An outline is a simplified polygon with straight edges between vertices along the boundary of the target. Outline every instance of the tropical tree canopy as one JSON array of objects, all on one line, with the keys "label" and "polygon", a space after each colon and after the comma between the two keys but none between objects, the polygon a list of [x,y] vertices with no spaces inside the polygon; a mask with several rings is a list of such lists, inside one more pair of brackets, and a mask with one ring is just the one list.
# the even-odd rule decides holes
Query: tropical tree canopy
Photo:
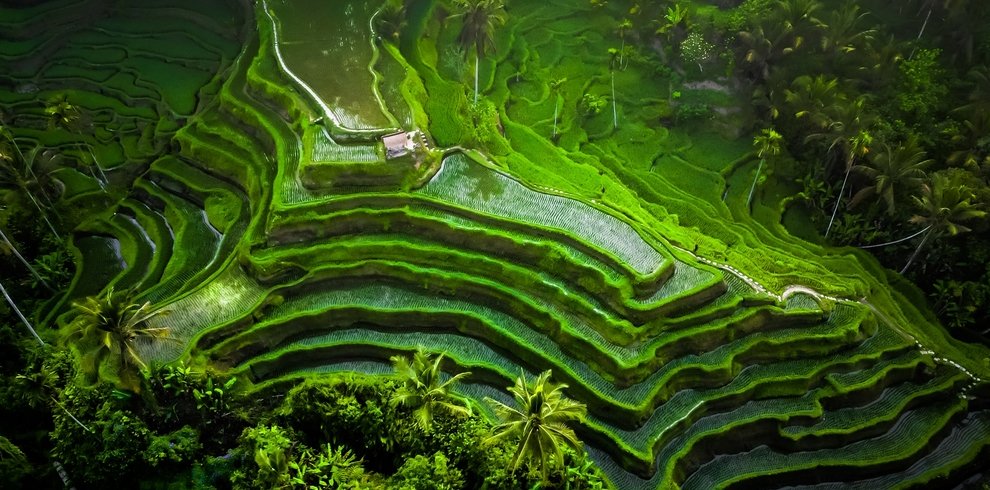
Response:
[{"label": "tropical tree canopy", "polygon": [[72,132],[78,129],[81,119],[81,114],[78,108],[74,105],[70,103],[65,95],[62,95],[51,98],[47,103],[44,112],[48,119],[49,129],[63,129]]},{"label": "tropical tree canopy", "polygon": [[587,412],[586,406],[565,396],[563,391],[568,385],[550,382],[551,371],[547,370],[538,375],[532,383],[527,383],[524,372],[520,374],[515,383],[509,390],[515,401],[514,407],[486,397],[487,402],[492,405],[502,422],[493,428],[493,435],[487,440],[491,443],[507,439],[519,439],[518,447],[513,458],[513,467],[518,468],[525,461],[536,464],[546,481],[550,470],[564,465],[563,447],[570,447],[579,452],[583,451],[581,444],[567,423],[584,420]]},{"label": "tropical tree canopy", "polygon": [[444,355],[440,354],[433,358],[420,346],[411,358],[404,356],[392,356],[391,361],[396,373],[402,383],[389,402],[394,406],[403,406],[411,408],[418,424],[426,431],[432,427],[434,417],[438,412],[454,415],[470,415],[471,411],[469,407],[457,403],[452,397],[450,389],[455,383],[471,374],[470,372],[459,373],[444,381],[441,366]]},{"label": "tropical tree canopy", "polygon": [[170,331],[165,327],[155,327],[148,325],[148,320],[169,312],[160,310],[153,310],[149,302],[142,304],[133,303],[130,294],[116,294],[111,287],[104,295],[87,298],[72,305],[78,316],[66,327],[65,340],[78,358],[81,370],[89,382],[108,381],[122,388],[136,392],[140,390],[141,372],[148,368],[137,351],[138,342],[168,338]]},{"label": "tropical tree canopy", "polygon": [[910,221],[922,225],[931,226],[934,234],[947,234],[951,236],[970,231],[963,223],[986,216],[986,212],[981,209],[979,203],[975,203],[975,195],[972,189],[963,184],[953,181],[948,173],[938,172],[933,175],[930,183],[923,186],[921,197],[913,196],[913,201],[921,212],[913,216]]},{"label": "tropical tree canopy", "polygon": [[458,38],[459,43],[466,48],[473,47],[479,58],[490,48],[495,49],[493,34],[495,30],[506,23],[506,14],[501,0],[456,0],[455,4],[460,13],[456,16],[463,16],[463,25]]},{"label": "tropical tree canopy", "polygon": [[883,143],[881,150],[876,154],[868,165],[856,165],[852,170],[870,179],[870,184],[855,194],[849,205],[853,207],[871,196],[876,196],[885,202],[887,213],[893,216],[899,196],[918,190],[922,187],[925,179],[925,168],[934,162],[927,158],[923,149],[913,142],[910,141],[895,148]]}]

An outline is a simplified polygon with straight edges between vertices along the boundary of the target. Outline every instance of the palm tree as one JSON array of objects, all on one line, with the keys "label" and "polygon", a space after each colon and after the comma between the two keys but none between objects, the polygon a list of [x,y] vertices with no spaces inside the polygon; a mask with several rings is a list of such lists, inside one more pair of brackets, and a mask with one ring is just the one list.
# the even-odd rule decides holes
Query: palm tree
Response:
[{"label": "palm tree", "polygon": [[567,398],[563,392],[567,385],[549,382],[551,371],[547,370],[538,375],[532,383],[527,383],[524,372],[517,378],[514,386],[509,388],[517,405],[512,407],[486,397],[487,402],[492,405],[502,422],[493,428],[493,434],[485,442],[493,443],[507,439],[518,439],[519,443],[513,459],[513,468],[519,468],[524,461],[535,462],[545,482],[550,469],[562,466],[564,462],[563,447],[568,446],[579,452],[583,451],[581,444],[567,423],[584,420],[587,410],[584,404]]},{"label": "palm tree", "polygon": [[45,345],[45,343],[38,334],[32,325],[22,313],[8,293],[5,287],[0,282],[0,291],[8,304],[15,313],[16,315],[28,329],[32,335],[41,345]]},{"label": "palm tree", "polygon": [[743,60],[750,78],[756,81],[765,81],[771,78],[771,70],[781,58],[790,54],[799,49],[802,44],[802,39],[793,37],[791,29],[787,25],[773,22],[765,22],[754,27],[748,31],[742,31],[738,33],[738,38],[745,50]]},{"label": "palm tree", "polygon": [[[68,102],[67,98],[64,94],[49,99],[45,107],[44,111],[48,118],[49,129],[61,129],[73,134],[81,134],[81,130],[83,126],[82,119],[82,113],[76,106]],[[92,151],[83,141],[76,145],[80,153],[79,161],[83,161],[82,152],[83,146],[87,146],[87,150],[93,160],[92,164],[88,165],[91,174],[96,181],[102,186],[107,180],[106,175]],[[93,165],[101,173],[102,180],[93,173]]]},{"label": "palm tree", "polygon": [[860,131],[856,135],[851,138],[844,138],[835,140],[836,143],[841,143],[845,150],[845,173],[828,226],[826,230],[825,237],[827,238],[834,222],[838,210],[843,197],[850,173],[858,158],[862,157],[869,153],[872,142],[872,137],[868,132]]},{"label": "palm tree", "polygon": [[567,82],[567,77],[559,79],[555,79],[550,82],[550,88],[549,92],[554,102],[554,117],[552,138],[556,138],[558,116],[560,101],[560,94],[563,84]]},{"label": "palm tree", "polygon": [[667,7],[662,19],[657,21],[658,27],[655,33],[667,37],[669,45],[674,45],[681,40],[687,28],[687,22],[689,13],[688,9],[682,7],[680,3],[676,3],[671,7]]},{"label": "palm tree", "polygon": [[843,181],[824,237],[829,235],[843,197],[850,173],[857,160],[869,153],[873,138],[864,128],[869,128],[875,118],[866,106],[866,96],[860,96],[850,102],[840,90],[836,79],[827,80],[820,75],[814,78],[806,76],[797,78],[792,85],[795,89],[786,91],[786,100],[793,108],[798,109],[794,114],[797,119],[807,118],[814,130],[805,138],[805,142],[823,139],[831,140],[826,152],[834,162],[842,162],[845,168]]},{"label": "palm tree", "polygon": [[455,4],[461,12],[452,17],[463,17],[463,25],[458,38],[459,43],[465,47],[466,52],[473,47],[476,55],[475,72],[474,102],[476,105],[479,91],[478,84],[480,58],[484,55],[488,48],[495,48],[493,34],[495,30],[506,23],[506,16],[502,0],[455,0]]},{"label": "palm tree", "polygon": [[872,159],[869,165],[855,165],[852,170],[868,178],[871,184],[857,192],[849,203],[849,207],[854,207],[869,197],[876,196],[886,202],[886,210],[889,215],[893,215],[896,209],[897,196],[903,192],[922,188],[926,176],[925,168],[934,162],[927,158],[924,150],[912,139],[905,143],[893,148],[886,143],[882,144],[881,149]]},{"label": "palm tree", "polygon": [[625,48],[625,38],[628,31],[632,29],[633,25],[630,19],[624,18],[619,24],[617,28],[618,34],[620,38],[621,42],[619,64],[622,65]]},{"label": "palm tree", "polygon": [[844,123],[836,112],[848,102],[848,98],[839,85],[838,79],[830,78],[820,75],[814,77],[803,75],[793,80],[789,89],[784,89],[785,99],[795,118],[805,120],[812,127],[810,139],[815,139],[826,136],[835,129],[842,129],[839,125]]},{"label": "palm tree", "polygon": [[857,68],[861,73],[857,78],[869,82],[871,86],[867,90],[872,87],[877,88],[895,79],[899,74],[899,65],[904,59],[905,43],[901,42],[895,35],[890,34],[882,38],[870,37],[864,50],[865,58],[864,66]]},{"label": "palm tree", "polygon": [[37,159],[38,148],[36,148],[22,161],[15,155],[11,153],[0,153],[0,190],[14,191],[27,198],[37,210],[53,234],[60,240],[60,236],[49,219],[46,212],[36,198],[32,189],[34,187],[44,187],[44,185],[27,177],[27,171],[23,171],[18,167],[29,169],[34,166]]},{"label": "palm tree", "polygon": [[118,295],[110,288],[103,296],[91,297],[72,304],[78,315],[67,327],[65,338],[80,361],[81,371],[93,382],[104,380],[112,382],[121,388],[136,392],[140,390],[141,372],[147,369],[137,350],[137,342],[168,338],[169,332],[168,327],[153,327],[148,325],[148,320],[169,312],[161,310],[153,310],[149,302],[140,305],[132,302],[130,294]]},{"label": "palm tree", "polygon": [[617,65],[620,53],[614,48],[609,48],[608,52],[609,56],[609,67],[611,82],[611,88],[613,107],[613,128],[617,130],[617,103],[615,93],[614,72]]},{"label": "palm tree", "polygon": [[927,231],[900,273],[906,272],[928,240],[933,237],[937,238],[944,235],[953,236],[972,230],[961,223],[972,220],[985,217],[987,213],[979,208],[979,204],[974,202],[975,196],[972,189],[964,184],[954,182],[946,173],[938,172],[932,175],[931,182],[923,186],[921,197],[913,197],[914,204],[922,211],[909,220],[913,223],[928,226]]},{"label": "palm tree", "polygon": [[861,11],[859,6],[851,2],[847,2],[839,8],[832,10],[827,23],[823,25],[824,31],[821,41],[822,52],[830,53],[834,58],[842,54],[846,54],[856,50],[859,44],[872,40],[873,33],[877,32],[873,29],[861,29],[860,24],[869,14]]},{"label": "palm tree", "polygon": [[15,383],[20,386],[20,394],[28,406],[35,409],[40,408],[50,401],[60,408],[78,425],[88,432],[93,431],[82,422],[61,403],[55,395],[59,390],[56,386],[58,375],[46,365],[42,364],[35,370],[26,374],[17,374]]},{"label": "palm tree", "polygon": [[976,171],[990,172],[990,141],[987,137],[990,132],[990,111],[989,112],[975,113],[969,118],[963,121],[963,131],[953,137],[952,141],[958,149],[952,152],[947,159],[948,163],[955,166],[961,166]]},{"label": "palm tree", "polygon": [[392,356],[391,362],[402,383],[389,401],[392,406],[405,406],[413,409],[413,414],[417,422],[423,430],[430,431],[435,413],[444,412],[455,415],[471,415],[471,408],[452,402],[450,390],[453,384],[470,375],[470,371],[459,373],[443,382],[441,364],[444,357],[443,353],[433,358],[420,346],[415,352],[411,359],[405,356]]},{"label": "palm tree", "polygon": [[779,155],[783,139],[782,135],[778,133],[772,128],[762,129],[761,134],[754,138],[753,144],[756,149],[758,158],[760,158],[759,165],[747,199],[747,209],[750,205],[755,188],[759,179],[763,165],[768,157],[774,157]]},{"label": "palm tree", "polygon": [[968,96],[968,103],[954,110],[954,112],[962,113],[972,118],[987,114],[990,110],[990,67],[984,65],[980,65],[970,69],[966,76],[968,84],[972,87]]},{"label": "palm tree", "polygon": [[393,40],[398,39],[402,30],[406,24],[406,13],[404,3],[400,0],[388,0],[377,14],[376,23],[376,30],[379,35],[383,35]]}]

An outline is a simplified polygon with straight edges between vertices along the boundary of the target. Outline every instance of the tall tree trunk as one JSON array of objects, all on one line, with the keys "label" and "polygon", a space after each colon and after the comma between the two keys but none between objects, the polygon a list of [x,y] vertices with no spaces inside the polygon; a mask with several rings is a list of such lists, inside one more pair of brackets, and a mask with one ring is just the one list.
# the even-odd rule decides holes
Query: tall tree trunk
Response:
[{"label": "tall tree trunk", "polygon": [[610,70],[611,78],[611,86],[613,105],[613,128],[617,130],[617,110],[616,105],[617,103],[615,97],[614,74],[614,70]]},{"label": "tall tree trunk", "polygon": [[34,180],[39,183],[39,189],[41,189],[41,193],[49,207],[55,207],[47,193],[47,192],[41,184],[37,176],[33,170],[33,165],[28,165],[20,148],[13,136],[11,134],[10,140],[14,147],[20,161],[25,164],[27,171]]},{"label": "tall tree trunk", "polygon": [[926,232],[931,229],[933,225],[929,225],[921,230],[910,235],[906,237],[891,241],[883,243],[870,245],[860,246],[857,248],[865,249],[869,249],[882,247],[891,245],[903,242],[911,239],[921,234]]},{"label": "tall tree trunk", "polygon": [[94,432],[90,428],[83,423],[76,417],[61,403],[53,396],[50,395],[50,399],[58,406],[78,425],[84,429],[88,432]]},{"label": "tall tree trunk", "polygon": [[45,281],[31,264],[22,256],[14,245],[0,228],[0,240],[5,243],[6,243],[16,257],[23,263],[33,276],[47,288],[52,291],[52,289],[49,284]]},{"label": "tall tree trunk", "polygon": [[853,162],[850,161],[848,165],[842,185],[834,208],[831,217],[830,221],[825,234],[825,238],[827,238],[836,216],[839,207],[841,203],[842,199],[849,175],[851,171],[852,165]]},{"label": "tall tree trunk", "polygon": [[25,187],[24,190],[27,195],[34,205],[38,211],[40,215],[57,239],[61,240],[60,236],[57,232],[55,228],[49,220],[46,213],[34,197],[30,190]]},{"label": "tall tree trunk", "polygon": [[925,235],[923,239],[919,244],[910,257],[908,261],[905,266],[901,269],[900,274],[904,274],[908,268],[912,265],[913,261],[914,261],[932,233],[935,229],[934,225]]},{"label": "tall tree trunk", "polygon": [[755,186],[757,183],[761,173],[762,167],[764,165],[765,159],[761,158],[759,164],[756,175],[751,186],[747,200],[747,209],[749,209],[753,195],[755,190]]},{"label": "tall tree trunk", "polygon": [[927,24],[930,18],[930,16],[934,7],[930,7],[927,14],[922,26],[917,36],[916,40],[920,40],[927,26]]},{"label": "tall tree trunk", "polygon": [[28,328],[31,333],[41,345],[45,345],[45,343],[34,329],[30,322],[26,319],[17,306],[4,287],[2,283],[0,283],[0,291],[7,302],[24,325]]},{"label": "tall tree trunk", "polygon": [[476,56],[474,84],[474,104],[476,105],[478,101],[479,74],[480,56],[480,52],[476,52]]},{"label": "tall tree trunk", "polygon": [[93,160],[94,164],[98,170],[101,176],[104,183],[108,183],[108,180],[94,153],[93,152],[91,146],[87,145],[87,150]]}]

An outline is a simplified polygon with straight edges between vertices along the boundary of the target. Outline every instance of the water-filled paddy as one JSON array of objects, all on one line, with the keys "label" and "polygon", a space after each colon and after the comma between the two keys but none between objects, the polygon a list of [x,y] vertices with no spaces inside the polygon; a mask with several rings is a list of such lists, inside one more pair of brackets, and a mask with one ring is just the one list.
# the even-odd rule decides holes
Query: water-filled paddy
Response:
[{"label": "water-filled paddy", "polygon": [[329,9],[325,0],[290,0],[268,2],[278,22],[279,48],[289,69],[310,86],[327,105],[342,126],[357,129],[386,127],[390,126],[372,89],[373,78],[369,68],[372,58],[370,19],[380,6],[376,3],[359,0],[336,0]]}]

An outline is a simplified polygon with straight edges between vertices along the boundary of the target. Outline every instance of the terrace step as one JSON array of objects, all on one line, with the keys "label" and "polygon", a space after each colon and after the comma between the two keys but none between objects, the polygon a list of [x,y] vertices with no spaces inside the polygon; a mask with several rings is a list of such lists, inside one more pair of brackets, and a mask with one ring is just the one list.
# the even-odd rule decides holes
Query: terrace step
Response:
[{"label": "terrace step", "polygon": [[[511,350],[528,365],[544,366],[547,361],[555,363],[554,370],[562,377],[572,382],[573,389],[588,390],[588,397],[600,397],[592,392],[599,390],[615,391],[614,385],[584,363],[573,359],[561,365],[559,360],[571,358],[557,344],[505,314],[467,302],[378,285],[332,291],[324,290],[300,298],[285,294],[283,303],[265,314],[266,320],[248,332],[262,340],[270,325],[272,338],[252,348],[233,337],[213,349],[214,357],[224,358],[234,352],[241,352],[232,362],[274,347],[289,336],[340,322],[346,327],[358,314],[371,318],[420,318],[424,325],[432,325],[483,339],[499,349]],[[786,329],[743,337],[715,351],[700,356],[689,356],[667,363],[644,381],[618,391],[623,396],[609,402],[619,409],[629,403],[642,403],[645,398],[662,400],[677,392],[678,386],[684,382],[716,385],[727,380],[726,375],[734,376],[733,363],[760,362],[768,353],[787,345],[796,352],[815,353],[821,356],[834,352],[850,335],[846,328],[859,329],[853,322],[841,329],[829,325],[808,329]],[[358,308],[345,317],[341,308]],[[370,307],[386,300],[390,306]],[[802,331],[808,331],[803,337],[794,335]],[[683,380],[678,383],[670,383],[671,378]],[[507,369],[507,376],[512,376],[512,369]],[[294,324],[295,330],[284,330]]]},{"label": "terrace step", "polygon": [[703,313],[680,321],[675,313],[685,308],[669,306],[676,300],[633,313],[626,305],[634,302],[622,297],[622,292],[617,288],[596,287],[591,290],[584,288],[589,283],[579,278],[571,282],[547,273],[544,268],[529,267],[499,256],[485,254],[459,248],[450,243],[437,243],[416,237],[393,233],[378,235],[363,233],[343,235],[331,241],[312,243],[305,246],[270,248],[256,251],[252,256],[252,264],[260,270],[263,276],[277,276],[279,271],[289,268],[314,269],[325,264],[345,261],[382,260],[405,263],[428,268],[471,271],[471,275],[510,285],[516,289],[524,288],[527,294],[537,298],[549,308],[559,309],[566,303],[569,315],[576,315],[586,322],[601,323],[596,329],[614,342],[625,344],[647,340],[666,330],[687,328],[693,324],[710,321],[730,315],[741,308],[742,292],[727,292],[719,296],[717,303]]},{"label": "terrace step", "polygon": [[129,214],[134,217],[145,231],[153,246],[152,255],[149,262],[145,279],[136,289],[142,290],[150,288],[161,281],[166,266],[170,259],[173,252],[174,238],[172,230],[163,215],[151,209],[145,203],[132,199],[124,201],[121,205],[121,211]]},{"label": "terrace step", "polygon": [[195,283],[191,282],[194,278],[206,275],[216,260],[222,238],[222,234],[211,225],[206,212],[188,200],[164,190],[151,181],[142,179],[133,187],[138,193],[139,199],[164,216],[173,229],[174,237],[172,256],[162,274],[162,282],[150,289],[143,292],[142,298],[153,303],[160,303]]},{"label": "terrace step", "polygon": [[[531,224],[487,216],[465,208],[405,195],[378,194],[373,198],[369,196],[351,196],[295,210],[292,215],[276,214],[268,233],[270,245],[303,243],[355,234],[376,234],[397,232],[491,255],[509,255],[512,260],[527,265],[561,272],[571,282],[598,283],[600,288],[623,288],[623,295],[645,303],[659,303],[664,296],[682,292],[687,284],[680,280],[661,292],[662,285],[675,271],[674,260],[666,261],[663,268],[644,275],[631,270],[606,251],[587,244],[579,239]],[[719,275],[704,266],[682,270],[697,275],[695,279],[712,283],[712,293],[700,295],[701,300],[718,294]],[[695,286],[694,292],[701,293],[707,288]],[[656,308],[652,304],[645,309]]]}]

